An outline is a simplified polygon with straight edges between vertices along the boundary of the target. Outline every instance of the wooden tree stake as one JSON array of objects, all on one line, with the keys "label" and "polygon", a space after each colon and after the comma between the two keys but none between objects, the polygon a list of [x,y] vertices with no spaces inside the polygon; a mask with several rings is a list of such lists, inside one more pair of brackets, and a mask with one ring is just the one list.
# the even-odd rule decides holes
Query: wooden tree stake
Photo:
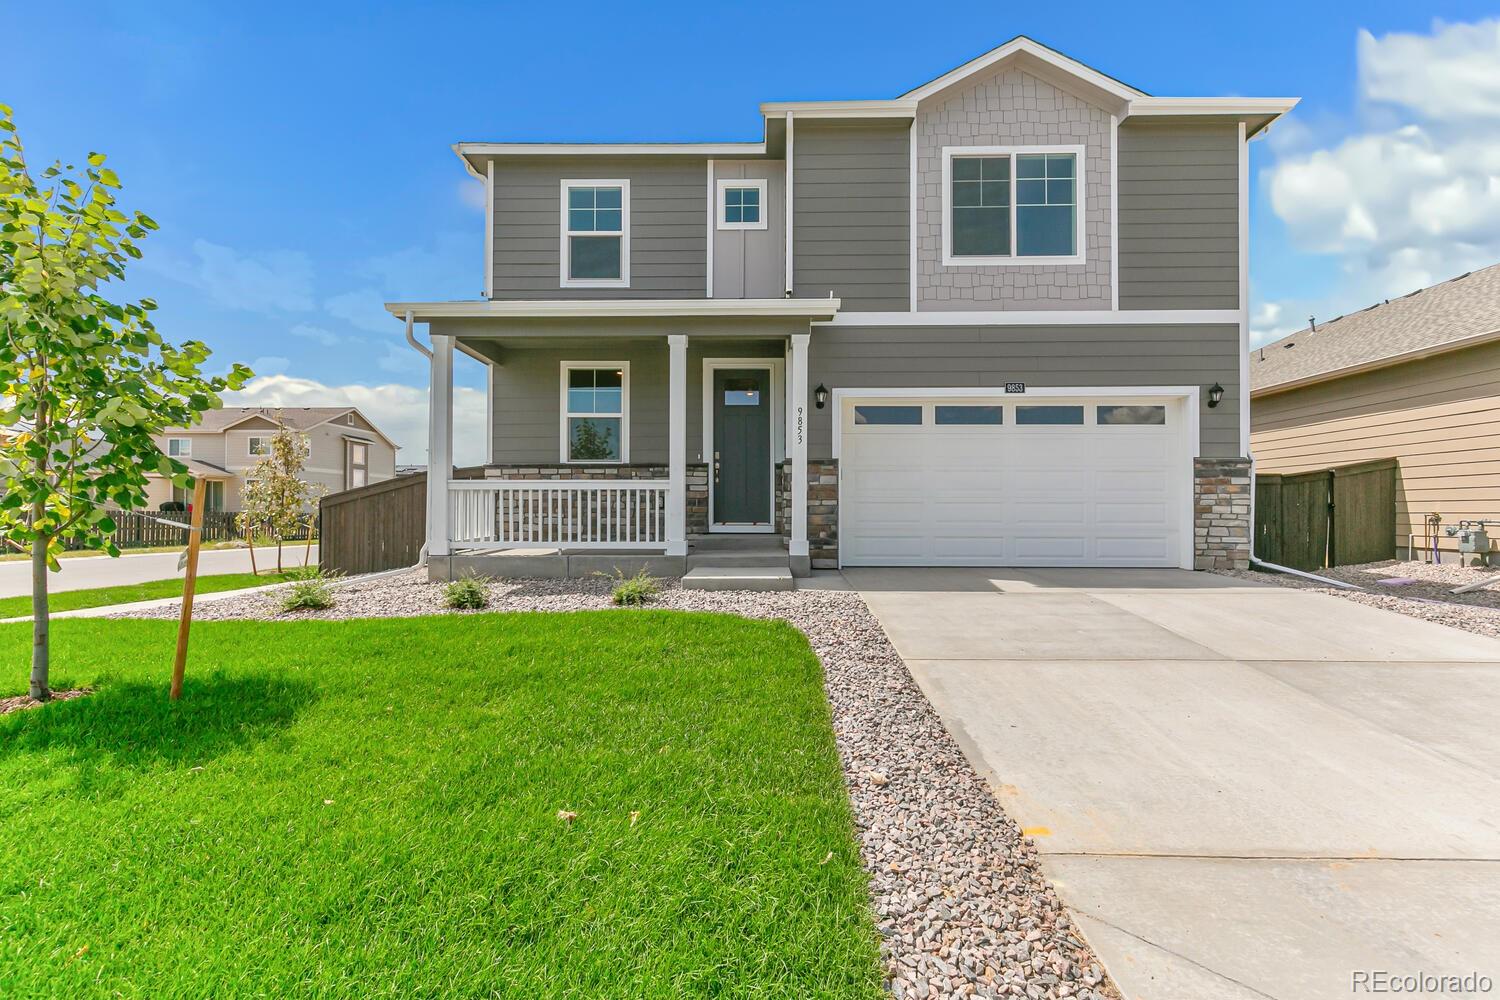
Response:
[{"label": "wooden tree stake", "polygon": [[170,699],[175,701],[181,698],[199,556],[205,500],[206,480],[198,476],[194,485],[184,586],[171,685]]}]

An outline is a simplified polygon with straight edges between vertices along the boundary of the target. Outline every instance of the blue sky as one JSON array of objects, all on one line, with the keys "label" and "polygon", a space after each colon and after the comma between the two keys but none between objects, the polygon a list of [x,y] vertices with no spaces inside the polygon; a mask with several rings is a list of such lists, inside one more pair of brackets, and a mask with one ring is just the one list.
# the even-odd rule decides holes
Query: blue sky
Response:
[{"label": "blue sky", "polygon": [[[1479,231],[1500,201],[1500,52],[1499,6],[1462,3],[1079,5],[836,3],[656,4],[628,9],[615,4],[304,3],[294,4],[70,3],[64,22],[88,24],[89,71],[54,72],[62,35],[9,46],[0,75],[0,101],[13,105],[33,162],[103,150],[126,184],[123,200],[162,223],[128,282],[129,293],[157,297],[164,334],[208,341],[219,362],[243,361],[269,377],[252,398],[297,403],[356,401],[404,444],[402,461],[424,460],[420,411],[425,371],[379,306],[385,298],[474,298],[481,292],[481,217],[472,185],[448,146],[458,140],[752,140],[760,137],[760,100],[892,97],[1017,34],[1027,34],[1153,94],[1302,96],[1293,120],[1252,146],[1254,325],[1262,338],[1406,290],[1500,258],[1500,237]],[[1489,179],[1495,203],[1477,210],[1460,196]],[[478,386],[478,367],[465,364],[460,382]]]}]

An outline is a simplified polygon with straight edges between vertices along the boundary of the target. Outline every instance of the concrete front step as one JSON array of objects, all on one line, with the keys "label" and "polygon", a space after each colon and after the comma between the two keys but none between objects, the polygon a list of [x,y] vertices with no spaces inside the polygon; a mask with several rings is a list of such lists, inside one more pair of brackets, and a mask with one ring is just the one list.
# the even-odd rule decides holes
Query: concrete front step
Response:
[{"label": "concrete front step", "polygon": [[688,538],[690,553],[699,553],[733,551],[786,549],[786,539],[782,535],[770,533],[727,533],[691,534]]},{"label": "concrete front step", "polygon": [[789,564],[788,553],[784,550],[739,550],[703,552],[691,554],[687,557],[687,565],[690,570],[699,567],[772,567],[787,568]]},{"label": "concrete front step", "polygon": [[783,591],[795,589],[791,570],[784,564],[780,567],[702,566],[690,570],[682,579],[682,588],[687,589],[711,591],[732,590],[765,591]]}]

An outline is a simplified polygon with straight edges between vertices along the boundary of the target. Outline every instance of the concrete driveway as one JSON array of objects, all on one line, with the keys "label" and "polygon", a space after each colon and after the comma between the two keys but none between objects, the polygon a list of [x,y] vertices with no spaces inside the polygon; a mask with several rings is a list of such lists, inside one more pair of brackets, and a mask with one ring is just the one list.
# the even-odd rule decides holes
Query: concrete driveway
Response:
[{"label": "concrete driveway", "polygon": [[846,570],[957,739],[1043,853],[1045,867],[1126,995],[1145,1000],[1271,998],[1287,1000],[1359,996],[1358,973],[1457,975],[1475,972],[1500,978],[1500,642],[1319,594],[1173,570],[891,570]]}]

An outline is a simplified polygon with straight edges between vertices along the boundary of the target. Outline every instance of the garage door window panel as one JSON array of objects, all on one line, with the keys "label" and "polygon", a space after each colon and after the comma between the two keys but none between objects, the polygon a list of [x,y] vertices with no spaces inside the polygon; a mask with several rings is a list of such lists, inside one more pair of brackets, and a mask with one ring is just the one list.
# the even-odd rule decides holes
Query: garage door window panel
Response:
[{"label": "garage door window panel", "polygon": [[922,406],[883,405],[860,405],[854,407],[854,423],[858,426],[920,426],[922,422]]},{"label": "garage door window panel", "polygon": [[994,426],[1003,425],[1003,407],[996,405],[936,405],[935,410],[935,424],[942,426]]},{"label": "garage door window panel", "polygon": [[1081,405],[1022,405],[1016,407],[1016,424],[1026,426],[1082,426],[1085,422],[1084,418],[1085,408]]},{"label": "garage door window panel", "polygon": [[1157,405],[1101,405],[1096,408],[1096,421],[1099,426],[1162,426],[1166,424],[1166,407]]}]

